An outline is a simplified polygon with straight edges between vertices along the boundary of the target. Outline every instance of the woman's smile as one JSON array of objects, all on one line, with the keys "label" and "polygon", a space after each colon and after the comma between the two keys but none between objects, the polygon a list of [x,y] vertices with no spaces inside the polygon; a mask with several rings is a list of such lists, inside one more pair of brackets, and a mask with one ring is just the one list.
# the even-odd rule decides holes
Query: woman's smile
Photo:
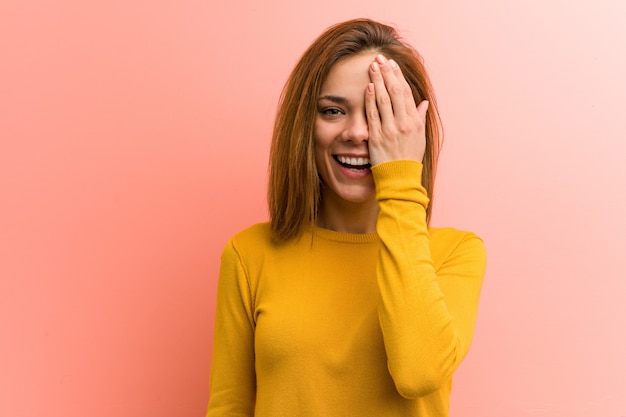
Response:
[{"label": "woman's smile", "polygon": [[325,201],[324,194],[332,193],[341,200],[357,203],[370,202],[374,199],[375,187],[371,172],[368,145],[369,129],[365,109],[365,92],[370,80],[368,69],[377,53],[371,52],[349,57],[338,62],[331,69],[322,87],[318,103],[318,114],[316,118],[314,133],[317,169],[324,186],[322,190],[322,201]]}]

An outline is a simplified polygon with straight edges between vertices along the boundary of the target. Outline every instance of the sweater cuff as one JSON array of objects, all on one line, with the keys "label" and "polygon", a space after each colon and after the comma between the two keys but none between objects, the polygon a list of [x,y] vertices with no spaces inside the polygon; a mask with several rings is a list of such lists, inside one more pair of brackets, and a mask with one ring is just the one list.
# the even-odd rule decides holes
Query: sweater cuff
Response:
[{"label": "sweater cuff", "polygon": [[429,200],[427,193],[421,182],[422,178],[423,165],[420,162],[408,160],[398,160],[383,163],[376,165],[371,168],[372,173],[376,186],[376,197],[378,201],[392,199],[414,201],[419,203],[425,207],[427,207]]}]

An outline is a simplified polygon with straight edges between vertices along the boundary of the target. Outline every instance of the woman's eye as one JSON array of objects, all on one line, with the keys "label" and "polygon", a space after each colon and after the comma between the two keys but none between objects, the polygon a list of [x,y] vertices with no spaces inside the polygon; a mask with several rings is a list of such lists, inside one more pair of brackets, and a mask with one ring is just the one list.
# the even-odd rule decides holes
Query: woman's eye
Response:
[{"label": "woman's eye", "polygon": [[343,113],[340,109],[336,108],[325,108],[321,110],[321,113],[326,116],[337,116],[343,114]]}]

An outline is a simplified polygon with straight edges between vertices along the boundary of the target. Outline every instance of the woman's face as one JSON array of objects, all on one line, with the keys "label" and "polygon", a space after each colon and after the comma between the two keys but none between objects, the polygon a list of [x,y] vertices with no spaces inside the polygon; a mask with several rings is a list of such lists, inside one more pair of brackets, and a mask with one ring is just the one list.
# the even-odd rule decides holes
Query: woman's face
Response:
[{"label": "woman's face", "polygon": [[370,80],[368,69],[376,55],[375,51],[348,57],[336,63],[331,69],[322,86],[317,105],[317,115],[314,128],[315,153],[318,172],[323,182],[322,193],[323,201],[336,198],[355,203],[371,202],[375,197],[375,187],[370,168],[368,146],[368,126],[365,110],[365,92]]}]

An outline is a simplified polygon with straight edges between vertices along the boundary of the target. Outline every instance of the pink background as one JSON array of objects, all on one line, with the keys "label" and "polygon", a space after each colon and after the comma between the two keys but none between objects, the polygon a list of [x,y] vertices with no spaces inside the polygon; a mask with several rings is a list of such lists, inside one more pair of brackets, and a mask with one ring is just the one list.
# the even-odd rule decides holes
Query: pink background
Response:
[{"label": "pink background", "polygon": [[424,56],[438,95],[447,135],[437,185],[434,224],[473,230],[485,238],[490,260],[473,348],[457,375],[452,401],[454,417],[530,416],[619,417],[626,415],[626,237],[626,158],[626,3],[620,0],[499,0],[290,2],[268,1],[82,1],[8,0],[0,3],[0,415],[4,417],[64,416],[203,416],[207,401],[216,277],[220,252],[228,237],[245,226],[266,219],[265,198],[267,157],[274,110],[283,82],[304,48],[328,25],[348,18],[364,16],[395,23]]}]

